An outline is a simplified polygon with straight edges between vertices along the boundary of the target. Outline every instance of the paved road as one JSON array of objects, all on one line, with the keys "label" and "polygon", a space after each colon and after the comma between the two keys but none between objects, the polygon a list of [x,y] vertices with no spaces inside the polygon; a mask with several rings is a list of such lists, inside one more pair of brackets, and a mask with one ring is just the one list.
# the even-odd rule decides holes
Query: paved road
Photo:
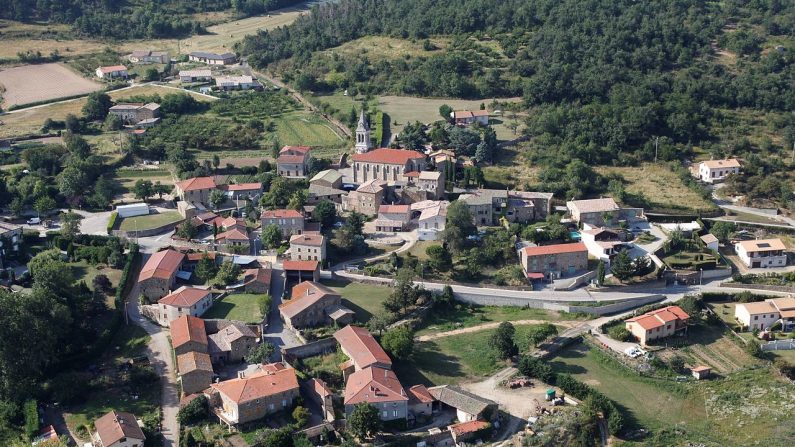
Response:
[{"label": "paved road", "polygon": [[281,361],[279,352],[282,347],[288,348],[301,345],[302,343],[291,331],[286,328],[280,317],[278,307],[282,302],[282,297],[284,293],[284,271],[274,267],[272,274],[271,286],[272,302],[271,310],[268,316],[268,324],[263,339],[276,347],[274,358]]},{"label": "paved road", "polygon": [[[179,425],[177,421],[177,413],[179,409],[179,389],[176,382],[175,366],[172,361],[171,346],[168,337],[168,331],[144,318],[140,313],[139,305],[135,299],[139,294],[137,285],[135,285],[128,296],[127,309],[130,321],[144,329],[151,337],[148,347],[147,354],[156,372],[161,378],[161,407],[163,411],[162,432],[164,438],[163,447],[177,447],[179,443]],[[144,263],[148,256],[144,255]]]}]

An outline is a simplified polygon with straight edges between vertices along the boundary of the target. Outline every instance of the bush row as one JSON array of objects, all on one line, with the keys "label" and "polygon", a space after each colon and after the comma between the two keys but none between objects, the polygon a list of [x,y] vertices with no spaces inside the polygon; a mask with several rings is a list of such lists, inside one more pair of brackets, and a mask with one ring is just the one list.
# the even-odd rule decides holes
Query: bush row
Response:
[{"label": "bush row", "polygon": [[118,215],[117,211],[113,211],[110,215],[109,221],[107,227],[107,233],[108,235],[112,234],[113,229],[115,226]]}]

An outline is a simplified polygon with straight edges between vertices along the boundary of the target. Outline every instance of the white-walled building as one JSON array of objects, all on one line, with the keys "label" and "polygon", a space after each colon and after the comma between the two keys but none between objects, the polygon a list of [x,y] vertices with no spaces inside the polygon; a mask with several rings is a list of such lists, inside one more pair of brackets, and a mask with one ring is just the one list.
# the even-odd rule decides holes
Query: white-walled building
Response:
[{"label": "white-walled building", "polygon": [[724,159],[720,160],[710,160],[699,163],[698,170],[698,175],[699,179],[707,183],[711,183],[724,180],[729,174],[738,174],[741,166],[739,161],[736,159]]},{"label": "white-walled building", "polygon": [[735,244],[735,250],[739,258],[747,267],[752,268],[784,267],[787,263],[786,247],[780,239],[767,239],[761,240],[742,241]]},{"label": "white-walled building", "polygon": [[182,286],[159,300],[157,306],[158,309],[157,314],[159,324],[168,328],[171,322],[184,315],[188,315],[199,317],[213,305],[212,296],[210,290],[193,287]]}]

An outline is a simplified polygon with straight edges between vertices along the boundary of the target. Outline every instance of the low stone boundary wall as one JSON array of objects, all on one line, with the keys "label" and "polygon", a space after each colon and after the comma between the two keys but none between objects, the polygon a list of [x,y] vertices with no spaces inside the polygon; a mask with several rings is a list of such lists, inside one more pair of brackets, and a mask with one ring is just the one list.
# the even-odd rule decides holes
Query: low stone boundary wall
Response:
[{"label": "low stone boundary wall", "polygon": [[290,348],[282,348],[282,355],[288,358],[288,362],[292,359],[301,359],[324,354],[333,351],[336,347],[336,339],[331,337],[323,339],[317,340],[303,345]]},{"label": "low stone boundary wall", "polygon": [[795,293],[795,287],[787,286],[782,286],[759,284],[750,284],[736,283],[730,282],[728,283],[720,283],[719,286],[726,288],[738,288],[756,290],[769,291],[787,293]]},{"label": "low stone boundary wall", "polygon": [[163,233],[170,231],[176,228],[182,221],[174,222],[154,228],[143,230],[133,231],[113,230],[112,233],[116,236],[130,238],[134,238],[147,237]]}]

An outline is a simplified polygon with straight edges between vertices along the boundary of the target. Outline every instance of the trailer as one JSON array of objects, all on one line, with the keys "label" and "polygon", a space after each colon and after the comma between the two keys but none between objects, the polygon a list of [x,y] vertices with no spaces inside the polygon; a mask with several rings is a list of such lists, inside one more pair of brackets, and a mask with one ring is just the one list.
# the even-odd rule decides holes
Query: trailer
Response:
[{"label": "trailer", "polygon": [[138,203],[134,204],[124,205],[116,207],[117,214],[118,212],[118,217],[123,218],[145,215],[148,215],[150,211],[149,206],[145,203]]}]

